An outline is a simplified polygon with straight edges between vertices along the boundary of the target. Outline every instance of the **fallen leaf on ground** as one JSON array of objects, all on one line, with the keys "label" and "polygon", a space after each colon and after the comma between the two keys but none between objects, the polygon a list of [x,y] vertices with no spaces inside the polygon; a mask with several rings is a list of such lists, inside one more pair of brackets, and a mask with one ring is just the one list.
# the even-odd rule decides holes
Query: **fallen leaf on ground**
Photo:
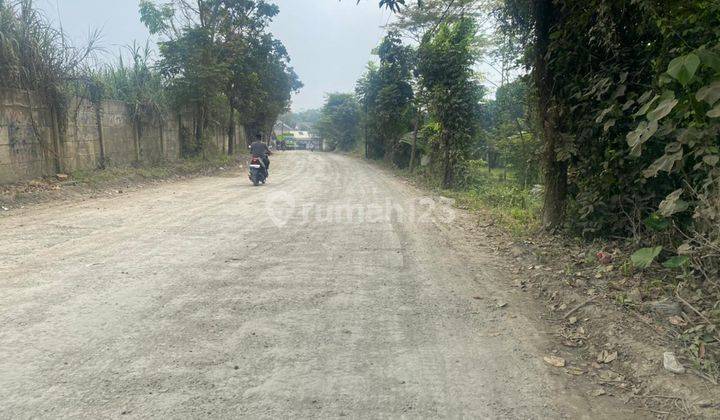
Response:
[{"label": "fallen leaf on ground", "polygon": [[624,380],[624,376],[613,371],[608,370],[606,371],[601,371],[599,375],[600,379],[604,381],[615,382],[620,382]]},{"label": "fallen leaf on ground", "polygon": [[687,325],[687,321],[686,321],[681,317],[676,315],[669,317],[669,321],[672,325],[679,326],[685,326]]},{"label": "fallen leaf on ground", "polygon": [[599,363],[603,363],[608,364],[617,359],[618,355],[618,351],[610,352],[606,351],[608,350],[603,350],[597,357],[597,362]]},{"label": "fallen leaf on ground", "polygon": [[663,355],[663,365],[665,369],[671,372],[679,374],[684,373],[686,369],[677,359],[677,358],[673,352],[665,352]]},{"label": "fallen leaf on ground", "polygon": [[612,263],[613,258],[611,257],[613,256],[609,254],[604,252],[597,252],[596,256],[599,262],[603,264],[608,264]]},{"label": "fallen leaf on ground", "polygon": [[606,394],[606,391],[602,389],[598,389],[592,392],[592,396],[597,397],[601,396]]},{"label": "fallen leaf on ground", "polygon": [[566,372],[573,375],[578,376],[582,375],[585,373],[582,369],[575,367],[568,367],[570,368],[566,368]]},{"label": "fallen leaf on ground", "polygon": [[546,356],[545,358],[544,356],[544,361],[550,365],[556,367],[564,367],[566,366],[566,362],[563,358],[555,356]]},{"label": "fallen leaf on ground", "polygon": [[583,342],[577,342],[567,339],[563,341],[563,345],[564,345],[568,347],[575,348],[579,347],[582,343]]}]

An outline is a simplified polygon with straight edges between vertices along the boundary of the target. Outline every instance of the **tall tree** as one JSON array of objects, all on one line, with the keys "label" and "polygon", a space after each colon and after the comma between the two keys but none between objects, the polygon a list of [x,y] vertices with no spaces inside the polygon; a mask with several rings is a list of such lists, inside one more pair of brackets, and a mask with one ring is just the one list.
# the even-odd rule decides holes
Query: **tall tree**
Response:
[{"label": "tall tree", "polygon": [[328,95],[325,103],[321,111],[321,115],[317,127],[321,135],[327,142],[330,147],[339,149],[345,151],[351,150],[355,147],[359,134],[360,113],[358,103],[354,95],[346,93],[333,93]]},{"label": "tall tree", "polygon": [[545,192],[543,210],[543,222],[546,228],[553,229],[560,227],[564,220],[567,191],[567,160],[559,158],[558,153],[562,141],[558,131],[557,120],[557,108],[553,107],[552,99],[553,95],[553,76],[547,61],[550,44],[552,27],[556,22],[556,10],[552,0],[533,0],[533,15],[535,23],[535,29],[534,74],[538,100],[538,124],[544,145],[543,159]]},{"label": "tall tree", "polygon": [[362,120],[363,137],[365,145],[365,157],[377,159],[384,156],[383,142],[379,134],[380,130],[376,116],[375,106],[381,87],[378,65],[374,62],[370,62],[361,78],[356,82],[355,92],[362,109]]},{"label": "tall tree", "polygon": [[568,156],[560,152],[564,145],[558,122],[560,110],[557,105],[555,93],[557,89],[553,67],[549,61],[552,49],[552,35],[560,19],[559,8],[554,0],[505,0],[499,9],[499,15],[502,29],[507,39],[512,39],[520,49],[521,55],[523,46],[525,51],[524,64],[532,70],[536,102],[537,118],[536,129],[543,144],[543,169],[545,189],[543,211],[543,225],[550,230],[555,230],[563,224],[565,215],[567,192],[567,180]]},{"label": "tall tree", "polygon": [[474,47],[476,28],[472,19],[466,18],[452,24],[442,23],[436,34],[426,36],[418,51],[418,70],[422,87],[427,94],[430,116],[439,125],[439,137],[436,142],[436,160],[442,162],[442,184],[446,189],[455,186],[456,165],[467,157],[469,148],[477,129],[477,109],[479,105],[481,89],[474,76],[473,65],[475,61]]},{"label": "tall tree", "polygon": [[189,106],[193,114],[193,142],[182,145],[185,154],[196,154],[204,151],[205,132],[212,118],[212,112],[218,110],[214,106],[231,76],[228,63],[223,61],[217,40],[221,17],[220,10],[222,1],[216,0],[198,0],[194,2],[179,0],[159,6],[149,0],[142,0],[140,4],[141,19],[146,25],[152,34],[164,36],[159,45],[161,57],[158,66],[168,81],[171,94],[176,110]]},{"label": "tall tree", "polygon": [[[259,80],[259,93],[251,98],[250,117],[248,129],[252,131],[269,134],[275,122],[280,115],[288,111],[292,93],[300,89],[302,85],[297,75],[289,64],[289,57],[283,44],[269,35],[265,35],[252,51],[252,62],[254,66],[251,75]],[[236,85],[242,90],[242,85]]]},{"label": "tall tree", "polygon": [[204,130],[211,121],[228,120],[228,136],[233,134],[236,111],[241,121],[254,131],[268,131],[279,114],[287,109],[292,93],[301,87],[298,77],[289,65],[289,58],[284,46],[267,32],[268,25],[279,10],[277,6],[264,0],[177,0],[160,5],[150,0],[142,0],[140,4],[141,18],[152,33],[162,36],[160,44],[161,59],[158,65],[169,82],[170,90],[178,107],[188,106],[192,107],[195,123],[195,141],[189,151],[196,153],[203,149]]},{"label": "tall tree", "polygon": [[367,111],[366,116],[367,124],[372,127],[369,148],[370,157],[381,158],[392,161],[401,137],[410,130],[413,93],[411,82],[414,59],[414,53],[410,47],[403,45],[398,31],[390,31],[383,40],[376,50],[380,63],[378,67],[370,66],[367,73],[358,83],[357,92],[361,99],[363,106]]},{"label": "tall tree", "polygon": [[413,2],[392,10],[397,10],[397,19],[390,24],[390,28],[398,31],[403,35],[419,43],[426,34],[436,32],[442,23],[455,22],[462,18],[469,18],[477,20],[485,13],[488,5],[488,0],[427,0],[418,2]]}]

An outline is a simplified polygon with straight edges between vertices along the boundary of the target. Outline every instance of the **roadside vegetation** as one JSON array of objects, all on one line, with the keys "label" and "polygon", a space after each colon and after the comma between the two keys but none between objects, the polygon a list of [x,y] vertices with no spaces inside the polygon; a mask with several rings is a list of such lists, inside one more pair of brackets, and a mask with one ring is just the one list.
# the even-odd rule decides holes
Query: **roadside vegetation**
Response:
[{"label": "roadside vegetation", "polygon": [[[180,137],[183,157],[206,156],[208,128],[213,125],[233,136],[235,124],[242,124],[251,138],[256,133],[269,134],[277,117],[288,110],[292,93],[302,86],[290,63],[286,49],[268,30],[268,25],[279,12],[277,5],[263,0],[175,0],[166,2],[143,0],[139,2],[139,16],[157,42],[141,44],[131,40],[115,60],[107,60],[107,53],[98,42],[101,34],[93,32],[87,45],[80,47],[70,44],[64,33],[49,22],[30,0],[0,0],[0,86],[38,93],[50,110],[59,139],[64,137],[71,98],[80,96],[95,104],[99,116],[103,99],[124,101],[138,133],[144,122],[183,115],[192,118],[192,129]],[[52,152],[52,145],[42,145],[45,150]],[[229,147],[229,154],[236,152]]]},{"label": "roadside vegetation", "polygon": [[234,158],[222,153],[212,153],[203,157],[199,156],[184,159],[174,162],[166,162],[136,167],[113,166],[103,169],[73,171],[69,177],[71,186],[83,186],[91,188],[105,188],[116,184],[155,181],[159,181],[176,177],[183,177],[201,174],[207,174],[226,169],[233,169],[237,164]]},{"label": "roadside vegetation", "polygon": [[[523,237],[537,236],[540,229],[573,242],[576,237],[599,251],[590,259],[593,264],[616,270],[620,290],[614,293],[623,306],[639,308],[644,300],[631,292],[629,284],[644,289],[646,298],[667,299],[683,306],[683,331],[677,336],[686,346],[686,357],[716,382],[720,357],[720,62],[720,3],[712,0],[658,2],[647,0],[573,2],[552,0],[388,0],[380,3],[397,14],[355,91],[356,115],[344,120],[359,120],[354,141],[363,146],[367,158],[385,162],[457,199],[461,207],[489,209],[499,223]],[[330,99],[322,112],[330,122],[333,109]]]},{"label": "roadside vegetation", "polygon": [[174,161],[157,162],[150,164],[129,166],[109,165],[103,168],[78,170],[56,176],[13,184],[0,185],[0,208],[2,212],[23,207],[30,204],[61,200],[74,197],[84,197],[95,196],[99,193],[109,195],[122,194],[127,190],[135,189],[145,185],[197,176],[206,176],[236,170],[239,162],[236,157],[215,151],[209,152],[204,156],[196,156]]}]

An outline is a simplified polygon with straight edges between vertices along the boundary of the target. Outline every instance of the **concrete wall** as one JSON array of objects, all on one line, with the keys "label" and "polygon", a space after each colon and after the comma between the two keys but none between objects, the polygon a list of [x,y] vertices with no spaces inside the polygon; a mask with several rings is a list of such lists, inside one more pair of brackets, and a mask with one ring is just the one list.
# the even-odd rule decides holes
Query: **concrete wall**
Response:
[{"label": "concrete wall", "polygon": [[[0,89],[0,184],[9,183],[83,169],[93,169],[99,167],[101,162],[100,136],[102,131],[106,165],[127,165],[137,162],[134,125],[125,103],[117,101],[102,101],[99,125],[95,106],[87,100],[73,99],[69,105],[67,120],[58,124],[58,130],[54,129],[53,119],[46,102],[36,94],[16,90]],[[179,160],[181,153],[181,129],[187,133],[192,133],[192,120],[187,116],[165,115],[142,120],[139,139],[140,162],[146,164]],[[208,151],[227,152],[227,128],[218,126],[208,128],[206,142]],[[236,125],[235,150],[239,150],[246,144],[245,131],[242,126]]]},{"label": "concrete wall", "polygon": [[[36,107],[41,103],[38,98],[26,94],[19,91],[0,92],[0,183],[5,183],[35,177],[39,174],[52,172],[52,158],[54,154],[51,148],[53,138],[51,128],[50,114],[45,109]],[[31,116],[29,102],[36,104]]]}]

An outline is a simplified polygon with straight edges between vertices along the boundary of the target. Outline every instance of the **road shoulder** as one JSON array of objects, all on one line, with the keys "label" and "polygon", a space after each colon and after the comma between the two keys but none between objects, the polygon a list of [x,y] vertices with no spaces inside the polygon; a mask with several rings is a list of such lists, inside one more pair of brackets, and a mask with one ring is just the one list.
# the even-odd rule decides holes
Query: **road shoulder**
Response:
[{"label": "road shoulder", "polygon": [[371,162],[366,162],[422,194],[430,194],[438,201],[452,206],[461,216],[453,226],[453,235],[460,237],[455,246],[465,248],[465,256],[477,259],[480,254],[493,256],[486,264],[492,264],[505,283],[494,283],[494,291],[499,294],[505,292],[508,313],[517,310],[534,312],[544,336],[540,346],[558,381],[578,390],[590,400],[602,404],[612,400],[611,406],[619,403],[637,413],[646,415],[714,418],[720,416],[719,387],[690,366],[682,375],[667,371],[663,365],[663,353],[677,349],[677,337],[682,330],[667,322],[667,315],[645,308],[632,308],[617,302],[612,292],[613,278],[598,275],[595,267],[584,264],[589,251],[587,246],[540,234],[532,238],[519,238],[496,224],[489,212],[464,210],[455,205],[455,201],[406,178],[396,171]]}]

